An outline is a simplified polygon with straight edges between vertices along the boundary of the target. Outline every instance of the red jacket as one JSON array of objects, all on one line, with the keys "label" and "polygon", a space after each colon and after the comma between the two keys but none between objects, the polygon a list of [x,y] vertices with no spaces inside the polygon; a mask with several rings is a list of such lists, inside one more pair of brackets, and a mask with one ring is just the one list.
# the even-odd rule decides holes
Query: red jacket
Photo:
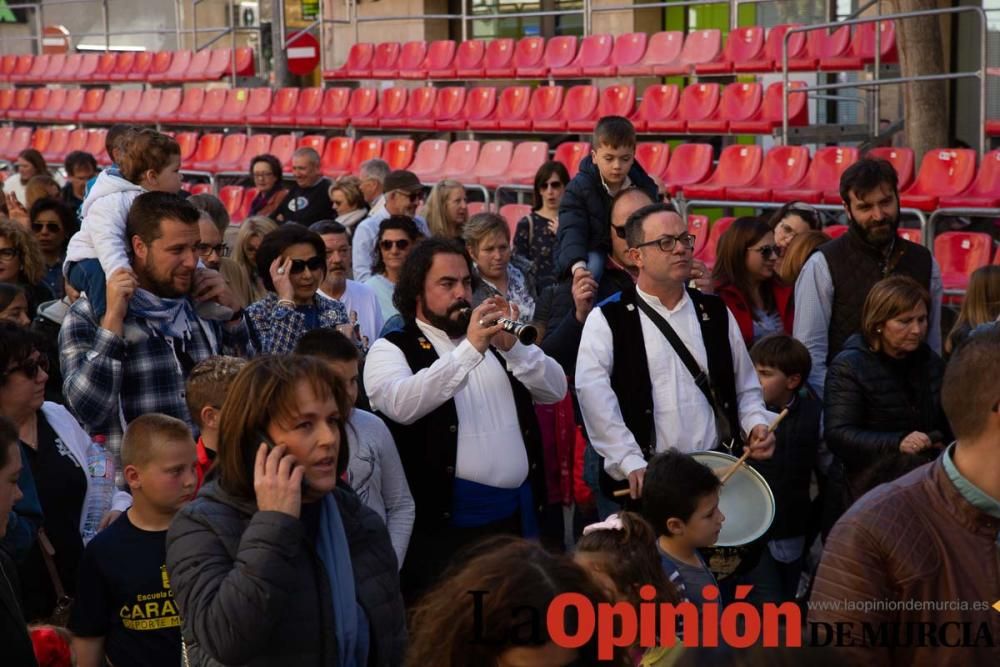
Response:
[{"label": "red jacket", "polygon": [[[753,321],[751,308],[738,288],[731,284],[717,286],[717,293],[723,300],[736,319],[743,337],[748,347],[752,344],[753,336]],[[773,291],[774,301],[778,312],[781,316],[785,333],[791,336],[793,328],[794,311],[793,302],[793,288],[785,285],[773,278],[769,283],[761,287],[767,290],[768,284]]]}]

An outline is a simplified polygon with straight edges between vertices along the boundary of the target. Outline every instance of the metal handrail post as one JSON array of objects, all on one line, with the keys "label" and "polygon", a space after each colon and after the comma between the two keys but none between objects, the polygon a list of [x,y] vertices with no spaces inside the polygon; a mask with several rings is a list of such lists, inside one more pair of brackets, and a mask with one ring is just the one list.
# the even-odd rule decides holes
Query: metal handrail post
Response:
[{"label": "metal handrail post", "polygon": [[463,42],[468,40],[468,11],[467,9],[469,0],[462,0],[461,7],[461,33]]},{"label": "metal handrail post", "polygon": [[102,20],[105,30],[105,50],[110,51],[110,20],[108,8],[108,0],[102,0]]},{"label": "metal handrail post", "polygon": [[[879,20],[876,24],[875,28],[874,77],[876,81],[880,80],[881,52],[881,21]],[[877,136],[880,125],[880,86],[876,86],[873,91],[872,118],[872,134]],[[881,2],[876,2],[876,18],[881,18]]]},{"label": "metal handrail post", "polygon": [[[237,33],[235,25],[231,25],[229,29],[230,33],[231,53],[231,84],[234,89],[237,84],[236,57],[237,44],[236,39],[236,35]],[[235,24],[235,11],[231,11],[231,19]]]},{"label": "metal handrail post", "polygon": [[326,36],[325,21],[325,0],[320,0],[318,8],[319,28],[319,40],[320,44],[319,55],[319,65],[322,79],[322,74],[325,70],[326,54],[327,50],[325,36]]}]

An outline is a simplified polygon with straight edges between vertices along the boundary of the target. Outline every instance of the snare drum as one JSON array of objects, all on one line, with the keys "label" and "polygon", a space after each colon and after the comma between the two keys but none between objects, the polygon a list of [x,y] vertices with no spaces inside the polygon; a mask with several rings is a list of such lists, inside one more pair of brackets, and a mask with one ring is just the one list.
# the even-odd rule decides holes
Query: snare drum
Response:
[{"label": "snare drum", "polygon": [[[762,537],[770,527],[775,515],[775,501],[773,493],[767,482],[760,473],[748,465],[741,465],[720,490],[719,508],[725,519],[715,547],[730,547],[748,544]],[[721,474],[732,466],[738,461],[737,457],[718,451],[692,452],[693,458],[712,469],[717,474]]]}]

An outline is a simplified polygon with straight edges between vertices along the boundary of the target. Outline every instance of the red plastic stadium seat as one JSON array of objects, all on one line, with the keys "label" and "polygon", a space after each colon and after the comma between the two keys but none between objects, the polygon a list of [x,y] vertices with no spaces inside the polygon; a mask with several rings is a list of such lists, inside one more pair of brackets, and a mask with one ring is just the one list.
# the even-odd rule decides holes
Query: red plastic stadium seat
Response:
[{"label": "red plastic stadium seat", "polygon": [[296,124],[300,126],[346,127],[350,119],[348,114],[351,90],[345,87],[333,87],[322,91],[318,111],[315,115],[303,116],[298,110],[296,114]]},{"label": "red plastic stadium seat", "polygon": [[708,241],[710,227],[708,217],[705,215],[689,214],[687,222],[687,232],[695,237],[695,244],[692,251],[694,256],[697,257],[703,254],[704,249]]},{"label": "red plastic stadium seat", "polygon": [[579,163],[590,153],[591,147],[590,142],[564,142],[556,147],[553,159],[560,162],[566,167],[571,178],[575,176],[579,170]]},{"label": "red plastic stadium seat", "polygon": [[169,68],[165,71],[161,73],[151,73],[149,77],[151,81],[161,83],[179,83],[185,81],[186,75],[188,68],[191,64],[193,56],[191,50],[185,49],[174,51]]},{"label": "red plastic stadium seat", "polygon": [[46,112],[46,109],[50,107],[51,89],[45,88],[34,89],[29,103],[22,116],[23,120],[36,121],[42,119],[42,114]]},{"label": "red plastic stadium seat", "polygon": [[211,50],[201,50],[192,53],[191,59],[187,67],[181,76],[181,80],[188,82],[197,82],[207,80],[207,69],[212,56]]},{"label": "red plastic stadium seat", "polygon": [[761,55],[764,45],[764,28],[757,26],[752,26],[733,29],[729,32],[724,49],[716,58],[709,62],[695,65],[695,72],[700,75],[713,75],[727,74],[733,71],[736,64],[752,61]]},{"label": "red plastic stadium seat", "polygon": [[[322,155],[324,151],[326,140],[326,136],[315,134],[310,135],[305,135],[299,138],[296,147],[297,149],[304,148],[311,148],[317,152],[317,154]],[[291,170],[291,159],[287,163],[287,168]]]},{"label": "red plastic stadium seat", "polygon": [[662,122],[672,120],[675,116],[679,101],[679,90],[675,84],[652,84],[644,92],[638,108],[631,119],[637,132],[648,132],[653,133],[665,131]]},{"label": "red plastic stadium seat", "polygon": [[726,198],[730,200],[751,201],[771,201],[774,189],[794,189],[803,181],[809,165],[809,150],[803,146],[776,146],[767,153],[758,176],[746,186],[726,187]]},{"label": "red plastic stadium seat", "polygon": [[[853,37],[848,48],[842,55],[821,60],[819,64],[819,70],[826,71],[861,70],[866,64],[874,62],[875,46],[875,23],[856,24]],[[898,62],[894,25],[893,21],[883,21],[878,24],[881,32],[880,41],[880,63]]]},{"label": "red plastic stadium seat", "polygon": [[653,73],[657,76],[664,76],[688,74],[696,65],[712,61],[718,56],[721,50],[721,31],[717,29],[705,29],[688,33],[681,52],[676,60],[669,64],[654,66]]},{"label": "red plastic stadium seat", "polygon": [[435,40],[428,45],[426,58],[422,66],[424,76],[419,78],[455,78],[455,73],[454,61],[456,52],[456,43],[452,40]]},{"label": "red plastic stadium seat", "polygon": [[465,86],[451,86],[438,89],[435,99],[434,107],[430,118],[410,119],[409,125],[421,129],[436,129],[440,130],[461,129],[465,127],[466,122],[462,114],[464,108],[466,91]]},{"label": "red plastic stadium seat", "polygon": [[12,162],[15,160],[19,153],[31,147],[33,132],[32,127],[16,127],[6,148],[7,153],[5,157]]},{"label": "red plastic stadium seat", "polygon": [[[778,81],[769,85],[763,96],[763,100],[758,113],[746,120],[733,120],[729,126],[729,132],[733,134],[770,134],[773,129],[781,125],[782,119],[783,89],[782,83]],[[808,110],[806,93],[792,92],[789,96],[789,126],[805,126],[808,122]],[[790,81],[790,89],[802,88],[806,86],[804,81]]]},{"label": "red plastic stadium seat", "polygon": [[[116,88],[109,88],[106,92],[101,106],[89,119],[90,122],[108,123],[106,124],[115,123],[118,117],[117,113],[124,95],[124,91]],[[83,119],[81,113],[81,121]]]},{"label": "red plastic stadium seat", "polygon": [[248,173],[251,160],[258,155],[263,155],[269,153],[271,149],[272,137],[268,134],[260,133],[249,136],[243,153],[237,163],[237,166],[231,169],[225,169],[229,171]]},{"label": "red plastic stadium seat", "polygon": [[670,145],[666,143],[652,142],[638,142],[636,146],[635,159],[651,177],[657,180],[662,180],[669,164],[670,149]]},{"label": "red plastic stadium seat", "polygon": [[519,221],[530,214],[532,210],[531,205],[512,203],[500,207],[499,213],[506,221],[511,232],[512,238],[516,230],[516,227]]},{"label": "red plastic stadium seat", "polygon": [[448,150],[448,142],[441,140],[425,140],[419,144],[411,164],[408,169],[422,179],[423,175],[437,172],[443,167]]},{"label": "red plastic stadium seat", "polygon": [[275,93],[268,115],[267,124],[272,125],[291,125],[294,123],[295,111],[301,89],[296,87],[279,88]]},{"label": "red plastic stadium seat", "polygon": [[717,255],[717,248],[719,240],[722,236],[730,227],[736,218],[734,217],[720,217],[711,226],[707,240],[703,247],[702,253],[697,258],[706,264],[709,269],[713,268]]},{"label": "red plastic stadium seat", "polygon": [[235,171],[242,170],[245,166],[243,162],[243,156],[246,151],[248,140],[247,135],[242,133],[233,133],[225,136],[220,151],[215,160],[214,171],[218,172],[225,171]]},{"label": "red plastic stadium seat", "polygon": [[6,114],[7,118],[14,120],[23,120],[25,112],[30,105],[33,94],[33,89],[27,88],[20,88],[15,91],[12,102],[8,108]]},{"label": "red plastic stadium seat", "polygon": [[4,117],[7,111],[13,103],[16,91],[12,88],[0,88],[0,117]]},{"label": "red plastic stadium seat", "polygon": [[731,122],[740,122],[751,118],[759,112],[763,95],[760,83],[744,83],[736,82],[727,85],[722,94],[716,115],[711,119],[703,121],[692,121],[687,124],[687,132],[692,133],[718,134],[727,132]]},{"label": "red plastic stadium seat", "polygon": [[[910,184],[914,175],[915,158],[912,148],[877,147],[871,149],[866,153],[866,157],[882,159],[887,161],[896,169],[898,180],[898,190],[903,192]],[[841,200],[838,193],[837,200],[828,203],[840,204]]]},{"label": "red plastic stadium seat", "polygon": [[32,116],[35,120],[42,121],[57,121],[61,116],[62,109],[65,105],[71,89],[65,88],[50,89],[46,107],[38,110]]},{"label": "red plastic stadium seat", "polygon": [[365,78],[370,74],[372,61],[374,54],[374,45],[370,43],[354,43],[350,47],[346,61],[338,68],[324,72],[322,77],[336,79]]},{"label": "red plastic stadium seat", "polygon": [[991,236],[985,233],[949,231],[938,235],[934,240],[934,256],[940,267],[943,286],[945,290],[966,290],[971,272],[990,263],[993,250],[993,242]]},{"label": "red plastic stadium seat", "polygon": [[282,134],[273,136],[270,147],[269,152],[276,157],[285,171],[290,171],[290,166],[292,155],[296,148],[295,138],[293,134]]},{"label": "red plastic stadium seat", "polygon": [[369,137],[365,138],[360,138],[355,141],[350,160],[349,172],[356,175],[359,173],[360,166],[363,162],[380,157],[383,149],[383,139],[376,137]]},{"label": "red plastic stadium seat", "polygon": [[[684,197],[688,199],[700,199],[719,200],[725,198],[727,188],[742,186],[753,182],[760,170],[763,157],[763,149],[758,145],[745,145],[737,144],[728,146],[722,150],[715,170],[707,180],[694,181],[682,187]],[[675,163],[678,161],[678,154],[685,145],[681,145],[676,149],[665,181],[673,185],[668,179]]]},{"label": "red plastic stadium seat", "polygon": [[116,81],[116,82],[128,80],[129,74],[134,63],[137,52],[131,51],[118,52],[111,71],[109,72],[108,77],[111,81]]},{"label": "red plastic stadium seat", "polygon": [[135,122],[135,116],[143,97],[142,89],[132,88],[123,91],[122,98],[114,117],[107,122]]},{"label": "red plastic stadium seat", "polygon": [[429,173],[418,174],[422,181],[431,182],[447,179],[454,179],[462,181],[472,172],[477,162],[480,149],[480,142],[472,140],[453,141],[449,146],[445,160],[440,170]]},{"label": "red plastic stadium seat", "polygon": [[421,79],[426,78],[425,59],[426,61],[428,45],[424,40],[408,41],[401,47],[399,59],[397,77],[404,79]]},{"label": "red plastic stadium seat", "polygon": [[54,81],[68,83],[77,81],[81,79],[79,74],[84,62],[84,54],[80,53],[74,53],[67,56],[65,64]]},{"label": "red plastic stadium seat", "polygon": [[[453,65],[454,74],[457,78],[466,79],[482,78],[485,72],[483,62],[487,44],[485,40],[476,39],[461,42],[457,48]],[[436,74],[432,71],[430,75],[436,78]]]},{"label": "red plastic stadium seat", "polygon": [[380,127],[410,127],[421,126],[426,128],[433,127],[433,117],[438,89],[426,87],[410,90],[403,118],[397,121],[380,121]]},{"label": "red plastic stadium seat", "polygon": [[577,52],[577,37],[573,35],[561,35],[550,38],[546,44],[540,68],[524,68],[518,67],[517,72],[518,78],[543,78],[556,71],[569,66]]},{"label": "red plastic stadium seat", "polygon": [[536,172],[547,159],[548,153],[548,144],[543,141],[520,142],[514,149],[508,166],[504,172],[495,176],[481,177],[478,182],[488,188],[494,189],[504,184],[514,184],[529,185],[533,183]]},{"label": "red plastic stadium seat", "polygon": [[854,147],[824,147],[816,150],[805,178],[797,187],[789,189],[775,189],[773,193],[773,201],[799,201],[816,204],[821,203],[828,197],[839,196],[839,184],[842,173],[858,159],[858,149]]},{"label": "red plastic stadium seat", "polygon": [[530,130],[530,111],[531,89],[526,86],[511,86],[501,90],[497,103],[496,114],[490,119],[470,122],[470,129],[475,130],[519,129],[524,130]]},{"label": "red plastic stadium seat", "polygon": [[820,63],[842,55],[846,50],[851,39],[850,25],[845,25],[831,32],[823,28],[802,33],[806,36],[806,52],[803,56],[789,60],[789,71],[815,71]]},{"label": "red plastic stadium seat", "polygon": [[[205,100],[205,88],[184,88],[181,104],[174,115],[176,123],[187,124],[193,124],[197,123],[200,116],[200,112]],[[109,93],[114,92],[112,88]]]},{"label": "red plastic stadium seat", "polygon": [[351,155],[355,141],[348,137],[332,137],[327,143],[325,149],[322,154],[320,167],[323,174],[332,178],[337,178],[349,172]]},{"label": "red plastic stadium seat", "polygon": [[181,103],[183,99],[183,90],[180,88],[167,88],[162,90],[159,109],[157,113],[158,120],[162,123],[169,123],[176,122],[176,115]]},{"label": "red plastic stadium seat", "polygon": [[253,201],[258,193],[254,187],[244,187],[242,199],[238,210],[234,213],[230,213],[231,224],[238,225],[250,217],[250,212]]},{"label": "red plastic stadium seat", "polygon": [[649,36],[643,32],[636,32],[632,33],[625,33],[617,36],[612,53],[610,67],[601,69],[591,68],[590,71],[595,72],[601,71],[600,76],[626,76],[621,72],[625,69],[638,65],[646,52]]},{"label": "red plastic stadium seat", "polygon": [[67,152],[67,148],[69,140],[70,132],[69,128],[52,128],[51,135],[47,146],[43,153],[43,157],[47,163],[55,163],[63,161]]},{"label": "red plastic stadium seat", "polygon": [[52,55],[48,54],[42,54],[34,57],[31,68],[21,82],[24,83],[32,83],[44,80]]},{"label": "red plastic stadium seat", "polygon": [[408,96],[408,90],[403,87],[394,87],[381,90],[379,103],[375,109],[373,114],[352,119],[351,124],[358,128],[369,127],[378,127],[384,120],[398,127],[402,127],[402,123],[405,119],[406,107]]},{"label": "red plastic stadium seat", "polygon": [[47,149],[51,138],[51,128],[47,127],[40,127],[35,129],[31,139],[30,148],[42,153]]},{"label": "red plastic stadium seat", "polygon": [[160,51],[153,54],[153,59],[145,79],[147,81],[153,82],[157,81],[160,76],[165,75],[170,68],[174,55],[174,51]]},{"label": "red plastic stadium seat", "polygon": [[381,79],[389,79],[396,78],[398,71],[398,63],[400,55],[400,44],[397,42],[386,42],[378,44],[375,48],[370,75],[372,78]]},{"label": "red plastic stadium seat", "polygon": [[383,148],[382,159],[386,161],[389,165],[390,170],[395,170],[408,169],[414,157],[415,143],[412,139],[406,138],[400,138],[387,141]]},{"label": "red plastic stadium seat", "polygon": [[[563,106],[564,90],[561,86],[540,86],[534,90],[529,106],[529,116],[531,120],[531,127],[537,130],[540,129],[539,123],[547,124],[560,128],[564,125],[560,117]],[[501,128],[505,129],[505,122],[501,120]]]},{"label": "red plastic stadium seat", "polygon": [[323,89],[319,87],[309,87],[301,89],[297,102],[292,111],[292,124],[299,126],[315,126],[319,124],[320,119],[319,115],[324,93]]},{"label": "red plastic stadium seat", "polygon": [[99,165],[104,166],[111,164],[111,160],[106,149],[106,143],[107,129],[93,129],[89,131],[87,138],[87,143],[83,150],[94,155]]},{"label": "red plastic stadium seat", "polygon": [[497,105],[497,96],[495,87],[476,87],[468,90],[465,103],[463,126],[473,130],[476,122],[488,121],[493,118]]},{"label": "red plastic stadium seat", "polygon": [[132,81],[145,81],[148,76],[154,60],[154,52],[142,51],[136,52],[130,69],[127,74],[127,80]]},{"label": "red plastic stadium seat", "polygon": [[65,66],[67,54],[51,54],[47,63],[46,68],[42,75],[41,81],[48,83],[54,82],[58,80],[62,70]]},{"label": "red plastic stadium seat", "polygon": [[249,125],[267,125],[269,110],[273,101],[273,90],[269,87],[258,87],[249,89],[247,102],[244,112],[244,122]]},{"label": "red plastic stadium seat", "polygon": [[182,168],[187,169],[197,169],[196,165],[204,165],[203,170],[207,170],[214,165],[214,161],[221,149],[223,138],[222,133],[206,133],[199,138],[194,154],[187,159],[182,161]]},{"label": "red plastic stadium seat", "polygon": [[550,71],[550,76],[557,78],[569,78],[587,76],[614,76],[614,68],[611,64],[611,56],[614,45],[614,38],[610,33],[584,36],[580,43],[580,48],[575,58],[569,64],[562,67],[553,67]]},{"label": "red plastic stadium seat", "polygon": [[932,211],[938,207],[938,198],[957,195],[969,187],[975,175],[976,153],[970,149],[932,149],[925,154],[915,181],[911,186],[901,193],[900,206],[907,208],[917,208],[924,211]]},{"label": "red plastic stadium seat", "polygon": [[237,185],[227,185],[220,188],[218,196],[232,219],[238,213],[244,196],[244,187]]},{"label": "red plastic stadium seat", "polygon": [[486,44],[483,62],[483,75],[488,78],[514,78],[518,61],[522,58],[530,59],[530,63],[540,62],[544,51],[544,39],[540,37],[524,37],[516,44],[512,38],[497,38]]},{"label": "red plastic stadium seat", "polygon": [[663,121],[659,123],[661,131],[669,133],[681,133],[685,131],[689,122],[694,121],[703,121],[712,117],[718,108],[720,96],[720,86],[716,83],[699,83],[687,86],[682,90],[675,119]]},{"label": "red plastic stadium seat", "polygon": [[[635,107],[635,90],[633,85],[612,85],[601,91],[599,95],[597,107],[590,117],[579,117],[575,120],[570,118],[568,122],[568,130],[575,132],[588,132],[592,131],[598,119],[607,116],[615,116],[628,117],[632,115]],[[567,97],[566,106],[569,107],[572,103],[571,99]]]},{"label": "red plastic stadium seat", "polygon": [[182,166],[188,164],[194,156],[198,147],[198,132],[179,132],[174,135],[174,138],[180,146],[180,154]]},{"label": "red plastic stadium seat", "polygon": [[905,228],[901,227],[897,229],[897,236],[910,242],[922,245],[923,241],[922,230]]},{"label": "red plastic stadium seat", "polygon": [[221,118],[222,112],[227,99],[228,90],[224,88],[213,88],[211,89],[206,89],[205,97],[198,118],[198,122],[209,125],[217,125],[224,124]]},{"label": "red plastic stadium seat", "polygon": [[202,194],[212,194],[212,187],[210,183],[191,183],[187,181],[184,181],[181,188],[193,195]]},{"label": "red plastic stadium seat", "polygon": [[[780,71],[782,64],[782,58],[783,38],[789,29],[799,27],[799,24],[781,24],[773,27],[768,32],[762,53],[756,58],[742,62],[734,63],[733,71],[737,73],[768,72],[776,69]],[[789,60],[801,57],[805,47],[805,33],[793,33],[788,39],[788,48]]]},{"label": "red plastic stadium seat", "polygon": [[822,231],[828,235],[832,239],[838,238],[846,233],[849,229],[848,225],[837,224],[825,226]]},{"label": "red plastic stadium seat", "polygon": [[485,202],[467,202],[467,214],[469,218],[476,214],[484,212],[488,212],[488,207]]},{"label": "red plastic stadium seat", "polygon": [[944,196],[939,199],[938,206],[942,208],[967,207],[974,208],[991,208],[1000,206],[1000,150],[994,150],[983,156],[978,173],[970,186],[959,195],[951,196]]},{"label": "red plastic stadium seat", "polygon": [[506,173],[511,163],[514,147],[512,141],[488,141],[480,147],[478,159],[469,176],[459,177],[463,182],[484,184],[484,179],[494,179]]},{"label": "red plastic stadium seat", "polygon": [[565,131],[570,128],[571,122],[589,132],[596,120],[596,114],[599,97],[597,87],[592,85],[579,85],[570,87],[567,91],[558,117],[537,120],[533,121],[533,130],[545,132]]},{"label": "red plastic stadium seat", "polygon": [[244,88],[233,88],[228,90],[224,104],[219,114],[219,123],[227,125],[239,125],[243,124],[245,117],[245,113],[249,97],[248,89]]},{"label": "red plastic stadium seat", "polygon": [[[65,88],[64,91],[65,95],[62,102],[58,107],[51,109],[48,113],[48,117],[55,121],[69,123],[74,122],[83,103],[86,92],[86,90],[81,88]],[[3,116],[3,93],[0,91],[0,116]]]},{"label": "red plastic stadium seat", "polygon": [[34,62],[34,56],[26,54],[18,55],[14,68],[9,74],[8,79],[11,83],[22,83],[27,79],[32,69]]},{"label": "red plastic stadium seat", "polygon": [[11,74],[15,69],[18,58],[18,54],[7,54],[0,57],[0,81],[7,82]]},{"label": "red plastic stadium seat", "polygon": [[[205,80],[214,81],[227,77],[232,73],[233,65],[233,51],[229,48],[220,48],[212,51],[211,58],[205,72],[204,76]],[[240,62],[241,58],[239,49],[237,49],[236,58],[237,75],[244,74],[240,71],[241,65],[245,68],[245,63]],[[249,61],[252,67],[253,62],[252,52]]]},{"label": "red plastic stadium seat", "polygon": [[65,148],[65,154],[75,151],[81,151],[86,148],[89,137],[89,131],[84,128],[78,128],[70,131]]},{"label": "red plastic stadium seat", "polygon": [[77,115],[78,122],[94,122],[96,114],[101,108],[103,104],[106,90],[102,89],[89,89],[85,92],[83,103]]},{"label": "red plastic stadium seat", "polygon": [[378,99],[377,90],[372,88],[357,88],[352,91],[349,103],[348,112],[352,125],[358,125],[360,119],[370,118],[375,117]]},{"label": "red plastic stadium seat", "polygon": [[[7,148],[12,138],[14,128],[9,126],[4,127],[0,127],[0,159],[7,159]],[[6,171],[4,176],[6,179]]]}]

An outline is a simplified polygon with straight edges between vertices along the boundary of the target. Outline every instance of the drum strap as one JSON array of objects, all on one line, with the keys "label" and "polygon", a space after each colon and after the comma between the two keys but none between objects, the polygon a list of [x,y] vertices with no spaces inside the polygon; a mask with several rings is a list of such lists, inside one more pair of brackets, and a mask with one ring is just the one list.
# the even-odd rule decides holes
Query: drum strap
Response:
[{"label": "drum strap", "polygon": [[673,348],[694,379],[695,383],[704,395],[713,411],[718,436],[721,443],[730,443],[733,439],[731,424],[725,413],[719,406],[710,377],[699,365],[691,353],[668,322],[640,297],[635,299],[636,304],[658,328]]}]

